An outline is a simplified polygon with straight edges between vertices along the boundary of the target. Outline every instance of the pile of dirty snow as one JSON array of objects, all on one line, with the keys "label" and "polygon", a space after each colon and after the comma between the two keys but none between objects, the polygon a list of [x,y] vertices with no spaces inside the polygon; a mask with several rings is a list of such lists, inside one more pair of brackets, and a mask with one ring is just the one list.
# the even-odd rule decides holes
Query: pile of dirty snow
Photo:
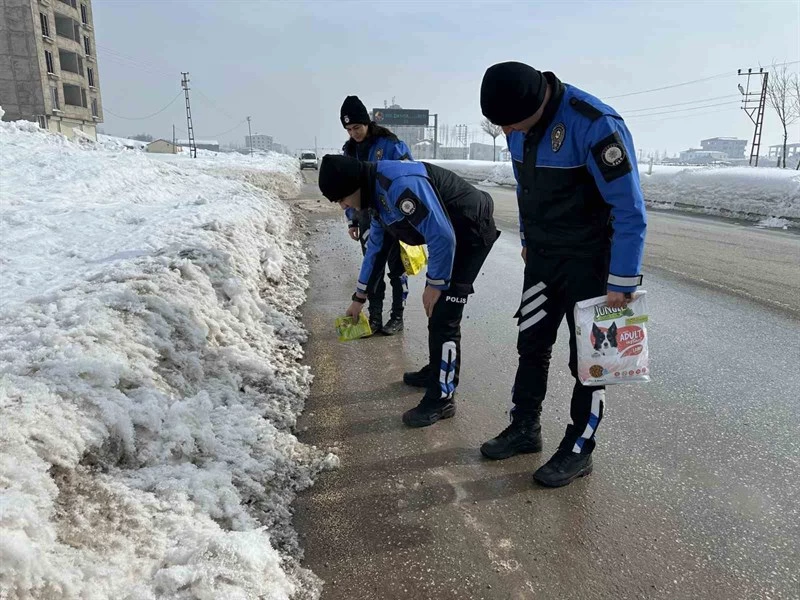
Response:
[{"label": "pile of dirty snow", "polygon": [[[319,470],[336,465],[336,457],[299,442],[291,432],[309,390],[310,374],[301,363],[304,334],[297,309],[304,300],[308,267],[301,246],[294,240],[292,216],[268,183],[270,172],[288,189],[300,177],[272,157],[261,157],[259,166],[243,160],[236,176],[219,177],[226,164],[211,168],[199,161],[162,161],[140,152],[122,151],[42,132],[34,123],[0,123],[0,440],[0,598],[133,598],[283,599],[318,596],[318,580],[298,565],[300,553],[290,522],[290,504],[297,490],[308,487]],[[252,172],[264,185],[255,188],[240,175]]]}]

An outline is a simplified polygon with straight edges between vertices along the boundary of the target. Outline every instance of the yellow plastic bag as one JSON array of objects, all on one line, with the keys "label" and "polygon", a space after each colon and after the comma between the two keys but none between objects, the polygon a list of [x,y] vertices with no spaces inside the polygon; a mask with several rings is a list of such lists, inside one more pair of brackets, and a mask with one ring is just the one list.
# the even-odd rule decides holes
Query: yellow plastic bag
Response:
[{"label": "yellow plastic bag", "polygon": [[372,332],[367,317],[361,312],[357,321],[354,321],[350,316],[336,317],[335,324],[339,342],[349,341],[371,336]]},{"label": "yellow plastic bag", "polygon": [[407,275],[412,276],[416,275],[421,272],[423,268],[427,263],[427,256],[423,246],[411,246],[399,241],[401,259]]}]

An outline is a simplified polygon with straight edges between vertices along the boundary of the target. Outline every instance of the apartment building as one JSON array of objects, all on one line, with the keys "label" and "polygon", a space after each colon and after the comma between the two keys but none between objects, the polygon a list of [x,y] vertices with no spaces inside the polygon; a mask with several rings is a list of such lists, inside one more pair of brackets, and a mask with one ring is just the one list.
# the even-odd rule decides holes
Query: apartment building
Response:
[{"label": "apartment building", "polygon": [[96,128],[103,118],[91,0],[0,0],[0,103],[6,114],[4,120],[28,120],[37,122],[43,128],[73,137],[75,129],[96,140]]},{"label": "apartment building", "polygon": [[245,136],[245,144],[248,149],[251,148],[257,150],[269,151],[273,150],[273,137],[268,135],[261,134],[257,134],[252,136]]}]

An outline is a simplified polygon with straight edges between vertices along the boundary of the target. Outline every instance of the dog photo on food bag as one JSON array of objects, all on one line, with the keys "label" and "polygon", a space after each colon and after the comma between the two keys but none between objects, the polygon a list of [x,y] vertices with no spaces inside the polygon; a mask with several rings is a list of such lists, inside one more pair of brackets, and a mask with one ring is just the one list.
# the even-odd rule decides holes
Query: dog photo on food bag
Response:
[{"label": "dog photo on food bag", "polygon": [[618,330],[615,322],[606,330],[599,328],[596,324],[592,324],[592,334],[594,351],[592,356],[616,356],[618,352],[617,334]]}]

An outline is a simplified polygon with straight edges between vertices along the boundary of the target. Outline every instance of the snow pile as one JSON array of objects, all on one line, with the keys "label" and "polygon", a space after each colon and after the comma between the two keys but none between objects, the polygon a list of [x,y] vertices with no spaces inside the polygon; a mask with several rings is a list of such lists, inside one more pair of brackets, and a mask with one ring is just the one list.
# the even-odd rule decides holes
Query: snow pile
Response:
[{"label": "snow pile", "polygon": [[219,176],[245,181],[263,189],[277,193],[280,197],[285,198],[295,194],[303,182],[299,169],[299,161],[291,156],[270,152],[266,152],[250,156],[237,153],[221,153],[198,149],[197,158],[191,159],[189,150],[176,154],[152,154],[155,159],[174,164],[184,165],[187,160],[191,160],[194,167]]},{"label": "snow pile", "polygon": [[779,218],[773,217],[769,217],[758,222],[757,226],[765,228],[773,228],[788,229],[791,224],[790,220]]},{"label": "snow pile", "polygon": [[143,150],[149,143],[137,140],[116,137],[103,134],[97,134],[97,141],[98,145],[107,150],[120,150],[127,149],[132,150]]},{"label": "snow pile", "polygon": [[[673,208],[693,212],[740,218],[755,221],[771,218],[780,219],[790,226],[800,226],[800,172],[792,170],[740,167],[687,167],[654,165],[652,174],[648,175],[648,165],[640,165],[639,169],[642,187],[647,204],[661,208]],[[427,161],[453,171],[469,181],[486,185],[516,185],[511,163],[496,163],[485,161],[443,160]]]},{"label": "snow pile", "polygon": [[434,164],[452,171],[469,181],[486,185],[501,185],[516,186],[516,182],[514,176],[511,162],[496,162],[472,160],[435,160],[423,159],[423,162]]},{"label": "snow pile", "polygon": [[768,217],[779,218],[800,226],[800,172],[780,169],[740,167],[717,167],[697,168],[654,166],[652,175],[646,175],[647,166],[640,166],[642,187],[647,201],[657,207],[669,207],[696,212],[741,218],[758,221]]},{"label": "snow pile", "polygon": [[215,176],[188,160],[176,165],[155,160],[145,153],[113,151],[40,131],[34,123],[0,123],[0,423],[0,598],[72,599],[255,598],[271,600],[318,596],[317,578],[297,565],[300,555],[288,508],[297,490],[309,486],[318,470],[336,465],[336,458],[300,442],[290,433],[308,392],[310,373],[300,364],[304,334],[297,315],[306,288],[307,263],[301,247],[292,237],[292,216],[276,196],[242,181]]}]

